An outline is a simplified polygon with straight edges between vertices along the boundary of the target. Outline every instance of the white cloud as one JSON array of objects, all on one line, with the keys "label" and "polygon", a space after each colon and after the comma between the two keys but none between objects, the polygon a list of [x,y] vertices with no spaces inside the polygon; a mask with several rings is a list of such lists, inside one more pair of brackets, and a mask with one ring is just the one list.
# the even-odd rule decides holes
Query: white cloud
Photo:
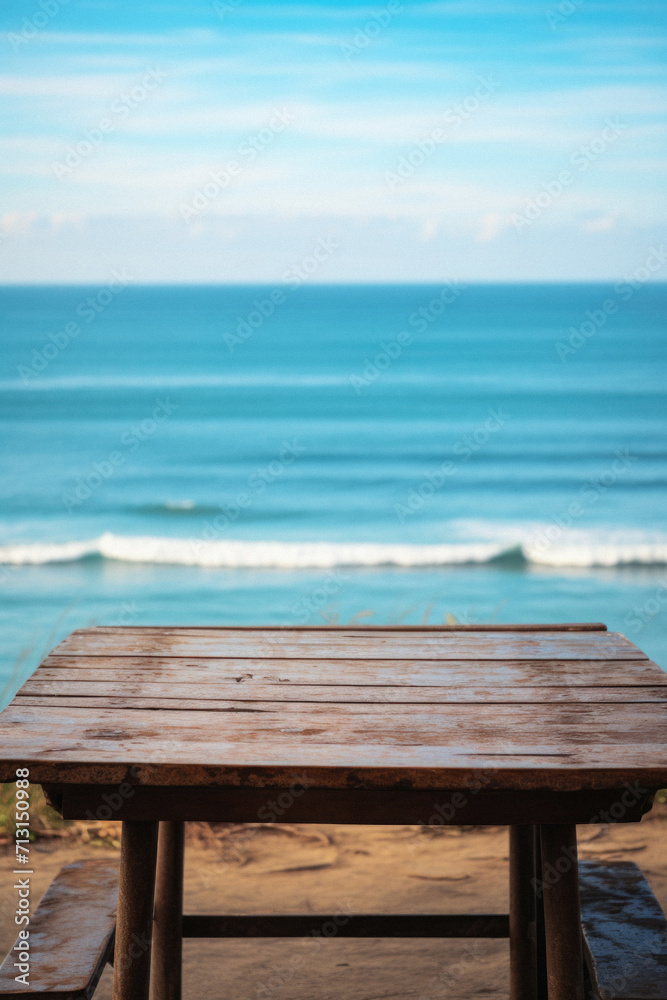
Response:
[{"label": "white cloud", "polygon": [[0,216],[0,231],[5,235],[18,236],[22,236],[29,232],[40,216],[35,212],[16,212],[8,212]]},{"label": "white cloud", "polygon": [[[170,33],[148,33],[78,32],[46,31],[40,34],[40,43],[55,46],[70,46],[78,48],[84,48],[90,46],[112,47],[117,45],[122,48],[128,46],[138,46],[142,48],[147,48],[153,46],[181,46],[186,40],[192,40],[192,33],[185,31],[177,31]],[[219,36],[213,32],[208,32],[207,37],[213,40]],[[9,38],[7,33],[4,38]]]},{"label": "white cloud", "polygon": [[85,216],[81,213],[76,213],[62,211],[51,214],[48,220],[53,230],[58,230],[64,227],[75,225],[76,226],[81,226],[85,224]]},{"label": "white cloud", "polygon": [[11,76],[0,76],[0,95],[16,97],[39,97],[50,98],[54,97],[83,98],[108,95],[117,92],[128,85],[128,75],[96,74],[82,74],[80,75],[44,76],[15,75]]},{"label": "white cloud", "polygon": [[438,223],[433,219],[429,219],[424,222],[419,234],[419,239],[427,242],[432,240],[437,236],[439,229]]},{"label": "white cloud", "polygon": [[497,212],[489,212],[482,217],[481,226],[476,236],[476,240],[481,243],[487,243],[496,239],[503,230],[512,226],[512,221],[510,217]]},{"label": "white cloud", "polygon": [[44,136],[6,136],[0,139],[0,150],[7,154],[24,154],[29,157],[54,155],[61,148],[62,144],[59,140]]},{"label": "white cloud", "polygon": [[583,223],[582,230],[589,233],[604,233],[612,231],[616,226],[616,218],[610,215],[606,215],[591,219]]}]

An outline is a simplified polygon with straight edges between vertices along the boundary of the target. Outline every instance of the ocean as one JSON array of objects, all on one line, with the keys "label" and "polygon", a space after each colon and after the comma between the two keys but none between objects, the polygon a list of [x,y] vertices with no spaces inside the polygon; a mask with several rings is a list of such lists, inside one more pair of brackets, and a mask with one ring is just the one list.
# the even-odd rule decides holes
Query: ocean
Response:
[{"label": "ocean", "polygon": [[96,624],[270,624],[601,621],[626,635],[667,668],[667,463],[664,320],[667,286],[636,278],[613,285],[505,285],[315,286],[299,279],[272,287],[136,287],[122,271],[98,287],[7,287],[0,289],[0,320],[4,347],[0,383],[2,512],[0,516],[0,705],[4,705],[49,649],[74,628]]}]

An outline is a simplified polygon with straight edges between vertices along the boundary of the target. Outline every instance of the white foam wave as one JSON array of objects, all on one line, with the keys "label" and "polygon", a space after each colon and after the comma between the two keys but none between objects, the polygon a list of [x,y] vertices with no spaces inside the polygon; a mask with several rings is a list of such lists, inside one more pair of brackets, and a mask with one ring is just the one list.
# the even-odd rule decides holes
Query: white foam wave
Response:
[{"label": "white foam wave", "polygon": [[667,565],[667,543],[656,544],[598,545],[561,544],[543,548],[539,545],[522,545],[522,551],[526,562],[538,565],[563,568],[616,567],[627,565],[645,565],[650,566]]},{"label": "white foam wave", "polygon": [[667,565],[667,540],[641,542],[634,538],[624,543],[616,538],[613,542],[603,543],[597,538],[587,544],[580,540],[550,544],[544,540],[511,545],[506,538],[499,542],[462,542],[428,545],[416,544],[297,542],[186,539],[149,536],[120,536],[106,533],[99,538],[82,542],[17,544],[0,547],[0,563],[18,566],[76,562],[95,557],[108,560],[159,565],[176,565],[231,569],[332,569],[337,567],[364,568],[387,566],[407,568],[484,564],[497,560],[521,560],[534,565],[561,568],[614,567],[626,565]]},{"label": "white foam wave", "polygon": [[498,546],[486,543],[450,545],[414,545],[363,543],[289,542],[187,539],[146,536],[118,536],[107,533],[95,540],[80,543],[16,545],[0,547],[0,562],[17,565],[76,561],[93,556],[125,562],[183,565],[222,568],[330,569],[338,566],[369,567],[387,565],[413,567],[486,562],[498,554]]}]

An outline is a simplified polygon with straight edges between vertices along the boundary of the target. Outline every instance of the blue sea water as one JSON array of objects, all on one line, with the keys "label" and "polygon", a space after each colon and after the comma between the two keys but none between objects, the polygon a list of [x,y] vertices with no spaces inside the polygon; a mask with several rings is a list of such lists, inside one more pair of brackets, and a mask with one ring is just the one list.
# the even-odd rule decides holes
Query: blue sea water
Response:
[{"label": "blue sea water", "polygon": [[667,453],[665,395],[665,285],[381,286],[283,287],[277,296],[265,287],[132,287],[116,281],[109,287],[0,288],[0,319],[4,349],[0,374],[1,463],[0,568],[1,618],[0,703],[4,703],[56,642],[75,627],[97,623],[144,624],[472,622],[603,621],[626,634],[667,667]]}]

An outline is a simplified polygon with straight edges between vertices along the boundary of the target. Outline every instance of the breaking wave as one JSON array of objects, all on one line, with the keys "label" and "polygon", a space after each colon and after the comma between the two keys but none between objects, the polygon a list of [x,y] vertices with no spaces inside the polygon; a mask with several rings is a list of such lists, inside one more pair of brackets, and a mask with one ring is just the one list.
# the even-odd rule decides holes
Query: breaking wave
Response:
[{"label": "breaking wave", "polygon": [[59,543],[22,543],[0,546],[0,563],[7,565],[41,565],[53,563],[72,563],[94,559],[160,565],[177,565],[227,569],[279,569],[283,570],[386,567],[413,568],[484,564],[508,564],[574,568],[667,565],[667,539],[641,541],[631,537],[624,541],[615,536],[613,542],[605,542],[597,534],[585,539],[550,541],[545,530],[522,544],[489,541],[434,544],[410,544],[301,542],[188,539],[148,536],[125,536],[106,533],[94,540]]}]

